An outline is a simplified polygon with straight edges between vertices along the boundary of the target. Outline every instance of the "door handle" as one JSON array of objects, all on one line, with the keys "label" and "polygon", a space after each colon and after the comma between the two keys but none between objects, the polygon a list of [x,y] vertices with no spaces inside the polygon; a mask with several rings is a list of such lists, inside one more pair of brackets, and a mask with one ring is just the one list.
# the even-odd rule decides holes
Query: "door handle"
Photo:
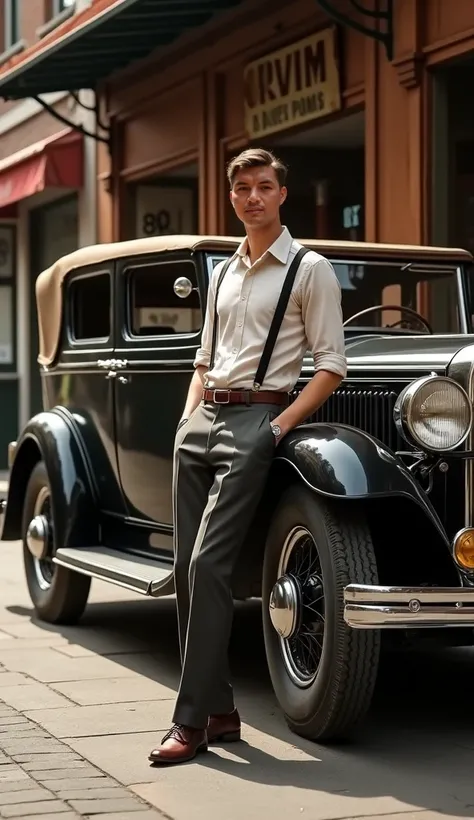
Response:
[{"label": "door handle", "polygon": [[106,369],[121,369],[127,367],[128,363],[127,359],[117,359],[113,358],[104,360],[101,359],[97,360],[98,367]]}]

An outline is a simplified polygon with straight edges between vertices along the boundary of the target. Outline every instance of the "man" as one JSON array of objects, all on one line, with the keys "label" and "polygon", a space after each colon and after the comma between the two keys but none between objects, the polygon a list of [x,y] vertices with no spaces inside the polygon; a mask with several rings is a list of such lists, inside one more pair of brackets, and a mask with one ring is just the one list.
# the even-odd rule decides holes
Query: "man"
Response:
[{"label": "man", "polygon": [[[175,575],[182,670],[179,692],[173,718],[175,724],[148,758],[157,764],[182,763],[207,750],[208,742],[240,740],[240,719],[234,704],[227,659],[233,612],[231,577],[245,536],[262,494],[277,443],[319,408],[337,387],[346,373],[340,287],[332,266],[319,254],[309,251],[300,262],[276,343],[262,384],[255,390],[256,375],[285,278],[300,248],[280,222],[280,208],[287,198],[285,166],[271,153],[261,149],[248,149],[231,161],[228,170],[231,203],[247,234],[224,273],[216,302],[216,290],[225,262],[217,266],[211,278],[201,345],[195,360],[195,368],[175,443],[174,480]],[[316,374],[290,406],[287,396],[298,379],[306,350],[312,350]]]}]

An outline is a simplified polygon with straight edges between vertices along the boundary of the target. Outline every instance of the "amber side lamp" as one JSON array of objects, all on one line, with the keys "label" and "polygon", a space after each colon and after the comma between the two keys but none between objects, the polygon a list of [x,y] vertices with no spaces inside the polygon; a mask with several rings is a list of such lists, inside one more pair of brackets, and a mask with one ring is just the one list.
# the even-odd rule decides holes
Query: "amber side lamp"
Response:
[{"label": "amber side lamp", "polygon": [[459,566],[466,570],[474,571],[474,528],[465,528],[456,535],[453,542],[453,547],[454,557]]}]

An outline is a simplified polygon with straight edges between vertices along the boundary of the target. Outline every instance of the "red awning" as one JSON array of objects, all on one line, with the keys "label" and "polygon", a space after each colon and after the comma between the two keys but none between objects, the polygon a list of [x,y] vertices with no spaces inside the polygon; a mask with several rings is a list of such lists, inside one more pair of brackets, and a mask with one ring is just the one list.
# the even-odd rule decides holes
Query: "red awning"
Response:
[{"label": "red awning", "polygon": [[11,155],[0,162],[0,209],[31,196],[50,187],[68,188],[77,189],[82,187],[83,179],[83,135],[72,129],[67,129],[54,136],[33,144]]}]

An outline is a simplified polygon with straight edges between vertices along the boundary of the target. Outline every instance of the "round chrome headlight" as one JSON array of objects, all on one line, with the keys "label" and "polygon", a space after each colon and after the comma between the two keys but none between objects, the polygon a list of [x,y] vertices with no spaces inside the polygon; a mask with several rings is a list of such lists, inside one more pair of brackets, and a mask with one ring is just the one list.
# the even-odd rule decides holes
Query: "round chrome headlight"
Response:
[{"label": "round chrome headlight", "polygon": [[397,399],[394,410],[394,419],[398,430],[405,440],[422,448],[436,452],[444,452],[452,450],[459,446],[470,433],[473,421],[473,413],[472,404],[466,392],[454,381],[446,377],[426,376],[414,381],[403,390]]}]

